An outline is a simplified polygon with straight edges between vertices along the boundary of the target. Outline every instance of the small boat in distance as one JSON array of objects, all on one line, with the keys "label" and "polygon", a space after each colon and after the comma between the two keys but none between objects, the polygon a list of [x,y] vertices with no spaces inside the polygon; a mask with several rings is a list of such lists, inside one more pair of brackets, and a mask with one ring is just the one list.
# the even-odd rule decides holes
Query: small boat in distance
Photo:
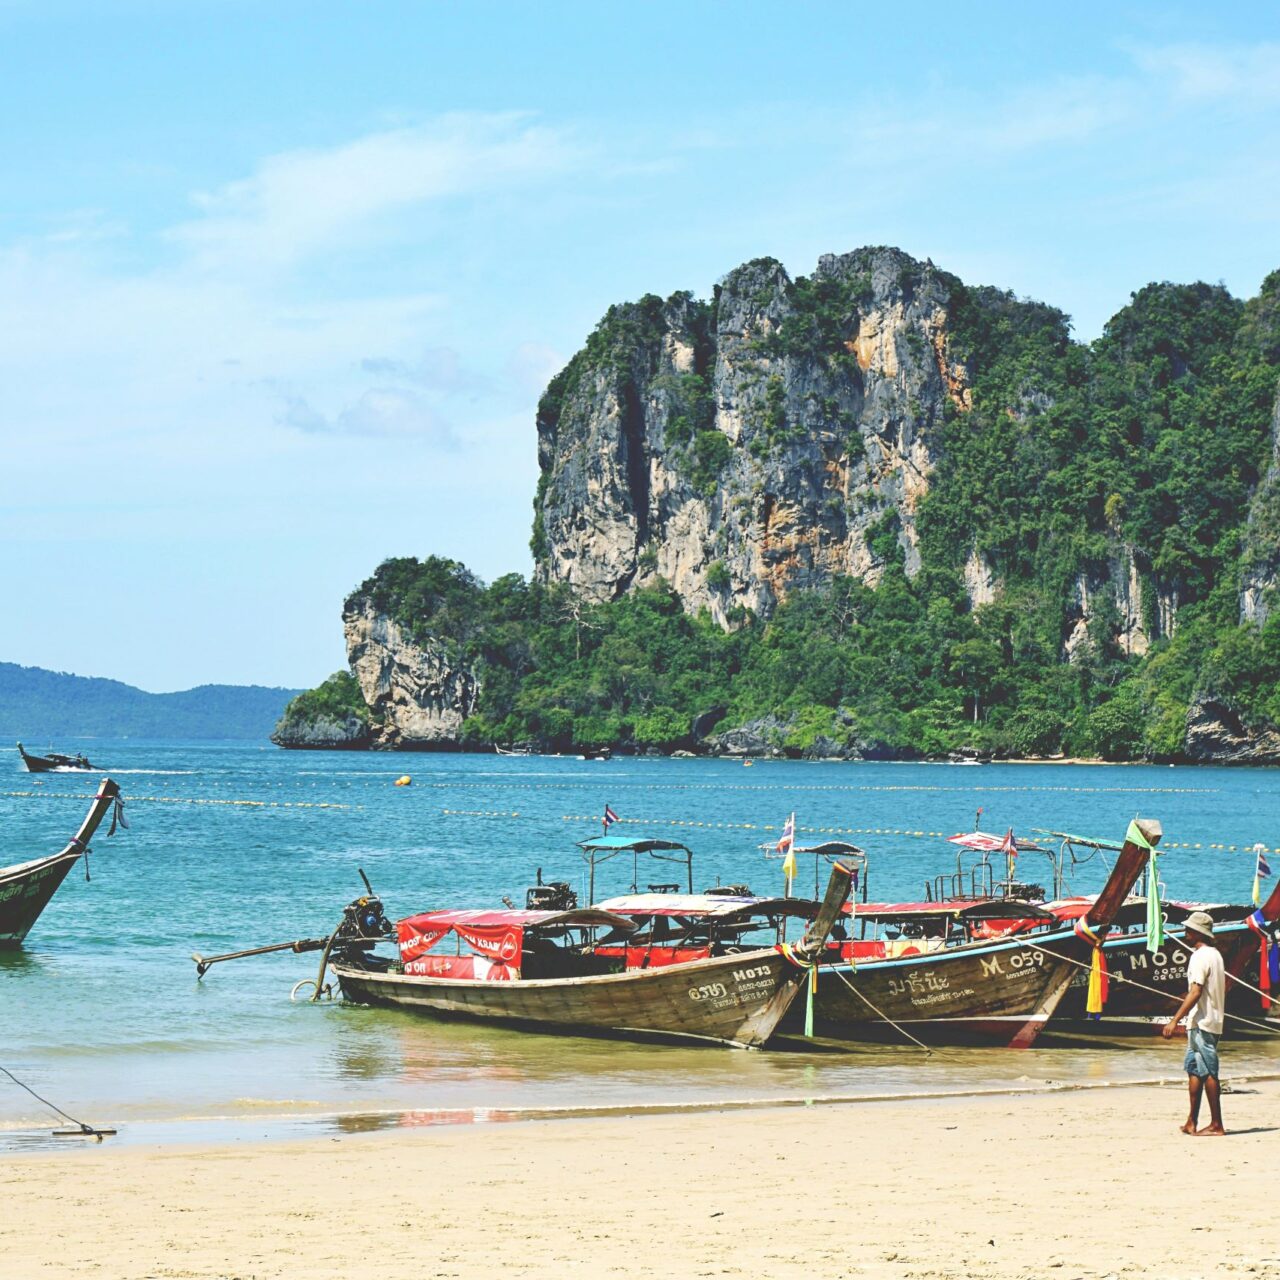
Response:
[{"label": "small boat in distance", "polygon": [[[15,949],[19,947],[74,864],[89,852],[89,843],[113,803],[119,806],[119,787],[112,779],[104,778],[85,819],[77,833],[59,854],[0,868],[0,949]],[[116,822],[114,817],[110,833],[114,833]]]},{"label": "small boat in distance", "polygon": [[17,742],[17,748],[28,772],[34,773],[60,771],[92,771],[96,769],[84,755],[78,754],[73,756],[50,751],[44,756],[31,755],[25,751],[22,742]]}]

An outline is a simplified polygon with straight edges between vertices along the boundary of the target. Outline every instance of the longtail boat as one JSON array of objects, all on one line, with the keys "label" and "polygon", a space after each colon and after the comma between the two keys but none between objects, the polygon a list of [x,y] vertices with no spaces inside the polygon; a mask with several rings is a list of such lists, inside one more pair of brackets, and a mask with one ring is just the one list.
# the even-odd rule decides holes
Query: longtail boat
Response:
[{"label": "longtail boat", "polygon": [[[980,852],[982,858],[966,869],[958,855],[956,873],[936,877],[926,885],[926,898],[961,917],[967,902],[1006,902],[1005,919],[992,918],[987,927],[993,931],[1024,932],[1046,929],[1045,912],[1060,924],[1071,924],[1085,913],[1093,899],[1063,897],[1068,854],[1074,863],[1079,850],[1119,854],[1122,844],[1057,830],[1036,829],[1036,835],[1061,843],[1057,852],[1043,843],[976,832],[950,837],[952,844]],[[1093,1015],[1087,1011],[1088,972],[1078,967],[1051,1020],[1053,1029],[1072,1032],[1147,1033],[1152,1020],[1167,1018],[1183,997],[1189,950],[1171,933],[1162,947],[1148,947],[1146,896],[1127,900],[1112,923],[1121,930],[1106,938],[1102,952],[1109,981],[1102,1009]],[[1258,911],[1251,906],[1165,900],[1160,906],[1165,923],[1177,924],[1193,910],[1206,910],[1219,925],[1214,936],[1229,978],[1227,1000],[1230,1011],[1245,1015],[1266,1012],[1271,1000],[1251,988],[1280,988],[1280,951],[1275,942],[1276,923],[1280,915],[1280,885]],[[1027,899],[1043,899],[1043,891],[1016,878],[1017,858],[1028,851],[1047,855],[1052,865],[1055,900],[1030,904]],[[989,855],[998,852],[1006,855],[1005,878],[996,881]],[[921,933],[925,926],[918,917],[915,927],[896,921],[906,931]],[[933,937],[942,931],[935,922],[930,928]]]},{"label": "longtail boat", "polygon": [[[606,940],[623,940],[637,928],[627,916],[594,906],[563,911],[435,911],[403,919],[395,926],[400,958],[388,961],[362,948],[334,949],[332,967],[345,997],[352,1002],[402,1009],[440,1018],[470,1018],[532,1030],[701,1040],[754,1048],[768,1041],[810,973],[848,898],[852,879],[847,868],[834,866],[825,898],[805,936],[794,947],[774,945],[660,965],[631,963],[623,943],[621,955],[598,945],[593,931],[607,928]],[[432,954],[446,937],[457,943],[456,954]]]},{"label": "longtail boat", "polygon": [[[987,1041],[1021,1048],[1032,1044],[1064,995],[1080,962],[1093,965],[1093,957],[1162,834],[1160,824],[1152,819],[1133,822],[1114,867],[1101,893],[1072,928],[1058,928],[1032,936],[1022,933],[952,946],[905,948],[900,954],[859,961],[855,956],[821,968],[814,1003],[814,1034],[835,1039],[891,1039],[905,1031],[915,1038],[933,1041]],[[1007,914],[1022,908],[997,901],[994,908]]]},{"label": "longtail boat", "polygon": [[27,771],[31,773],[61,771],[94,771],[95,768],[84,755],[78,754],[73,756],[51,751],[45,756],[32,755],[26,752],[22,743],[18,742],[17,747]]},{"label": "longtail boat", "polygon": [[[119,804],[119,787],[107,777],[102,782],[83,823],[62,851],[53,855],[0,868],[0,949],[15,949],[20,946],[75,863],[89,853],[89,843],[112,805]],[[117,824],[113,818],[111,832]]]},{"label": "longtail boat", "polygon": [[[1054,1015],[1054,1028],[1073,1031],[1146,1032],[1152,1020],[1167,1020],[1186,993],[1186,967],[1192,951],[1179,936],[1167,932],[1164,943],[1153,952],[1148,948],[1145,930],[1114,935],[1104,942],[1104,955],[1109,979],[1107,996],[1099,1018],[1086,1013],[1087,974],[1077,970]],[[1227,976],[1227,1011],[1247,1016],[1267,1012],[1274,983],[1272,955],[1277,949],[1276,932],[1280,914],[1280,883],[1257,911],[1250,906],[1177,902],[1162,903],[1166,919],[1175,926],[1194,910],[1206,910],[1215,920],[1213,945],[1220,951]],[[1067,921],[1081,909],[1073,904],[1045,904],[1058,920]],[[1139,899],[1125,906],[1134,916],[1120,922],[1139,924],[1145,919],[1145,901]]]}]

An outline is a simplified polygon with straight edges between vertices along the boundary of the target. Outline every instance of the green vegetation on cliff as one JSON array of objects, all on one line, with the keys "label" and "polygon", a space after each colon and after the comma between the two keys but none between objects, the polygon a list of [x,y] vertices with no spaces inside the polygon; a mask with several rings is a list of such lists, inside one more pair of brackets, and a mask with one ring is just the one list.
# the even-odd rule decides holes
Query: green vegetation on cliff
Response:
[{"label": "green vegetation on cliff", "polygon": [[342,721],[351,716],[367,727],[372,717],[363,698],[358,683],[348,671],[338,671],[316,688],[299,694],[288,703],[279,726],[281,730],[294,728],[302,724],[323,720]]}]

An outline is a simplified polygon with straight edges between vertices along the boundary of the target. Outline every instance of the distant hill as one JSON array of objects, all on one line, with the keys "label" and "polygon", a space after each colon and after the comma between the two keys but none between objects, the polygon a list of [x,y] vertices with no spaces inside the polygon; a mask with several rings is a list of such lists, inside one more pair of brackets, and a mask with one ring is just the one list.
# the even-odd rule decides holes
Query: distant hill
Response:
[{"label": "distant hill", "polygon": [[111,679],[90,678],[0,662],[0,741],[21,739],[32,752],[50,744],[65,750],[71,739],[96,738],[206,739],[266,740],[296,690],[257,686],[205,685],[182,692],[153,694]]}]

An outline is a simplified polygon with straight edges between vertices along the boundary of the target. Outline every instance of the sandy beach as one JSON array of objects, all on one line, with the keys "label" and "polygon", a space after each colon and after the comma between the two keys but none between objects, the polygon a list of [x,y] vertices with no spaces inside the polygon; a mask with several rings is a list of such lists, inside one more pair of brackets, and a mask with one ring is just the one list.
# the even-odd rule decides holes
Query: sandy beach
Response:
[{"label": "sandy beach", "polygon": [[0,1271],[7,1280],[47,1277],[301,1278],[626,1276],[631,1277],[1181,1277],[1275,1273],[1280,1246],[1271,1239],[1279,1082],[1237,1083],[1224,1100],[1229,1137],[1196,1140],[1179,1134],[1186,1094],[1173,1085],[925,1102],[859,1104],[404,1129],[394,1133],[216,1147],[98,1148],[0,1160]]}]

